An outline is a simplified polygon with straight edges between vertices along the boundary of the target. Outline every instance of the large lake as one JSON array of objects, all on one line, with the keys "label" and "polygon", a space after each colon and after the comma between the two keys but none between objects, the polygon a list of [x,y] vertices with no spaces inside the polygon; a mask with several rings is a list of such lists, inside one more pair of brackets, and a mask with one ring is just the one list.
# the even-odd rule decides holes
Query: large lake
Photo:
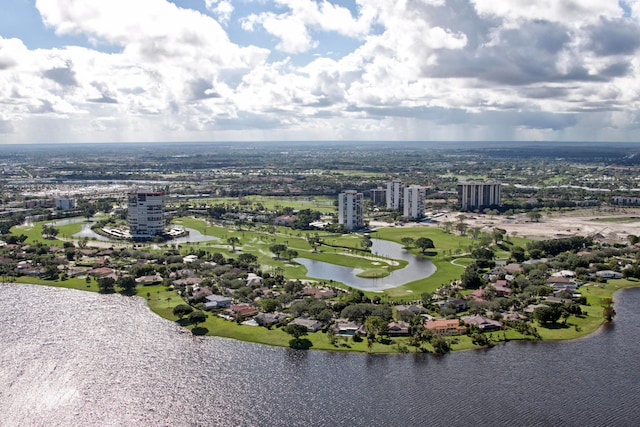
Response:
[{"label": "large lake", "polygon": [[9,284],[0,286],[0,426],[401,426],[418,425],[441,426],[636,426],[640,417],[640,376],[638,372],[640,332],[640,288],[615,294],[616,323],[582,339],[568,342],[512,343],[489,350],[455,353],[440,357],[429,355],[374,355],[292,350],[212,337],[198,338],[150,312],[142,299],[37,286]]}]

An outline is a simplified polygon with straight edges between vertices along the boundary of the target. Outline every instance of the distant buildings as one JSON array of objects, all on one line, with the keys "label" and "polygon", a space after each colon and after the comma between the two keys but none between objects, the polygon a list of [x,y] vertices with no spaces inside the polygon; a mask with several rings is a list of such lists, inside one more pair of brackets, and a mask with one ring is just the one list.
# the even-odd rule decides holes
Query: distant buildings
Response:
[{"label": "distant buildings", "polygon": [[640,197],[618,196],[613,196],[612,199],[612,203],[616,205],[629,206],[639,206],[640,204]]},{"label": "distant buildings", "polygon": [[76,205],[76,202],[74,198],[55,198],[55,208],[59,210],[66,210],[75,209]]},{"label": "distant buildings", "polygon": [[140,190],[128,194],[128,220],[131,237],[135,239],[143,239],[164,234],[164,193],[146,190]]},{"label": "distant buildings", "polygon": [[405,185],[402,181],[396,180],[387,183],[386,196],[386,205],[387,209],[392,210],[403,210],[403,202]]},{"label": "distant buildings", "polygon": [[501,184],[496,182],[466,182],[458,184],[457,188],[459,205],[461,210],[469,210],[478,209],[491,206],[497,206],[501,204]]},{"label": "distant buildings", "polygon": [[403,206],[403,217],[418,219],[424,217],[426,189],[424,187],[417,185],[410,185],[404,189]]},{"label": "distant buildings", "polygon": [[339,194],[338,203],[338,219],[339,223],[344,225],[351,230],[359,229],[364,227],[364,203],[363,194],[353,190],[347,190]]}]

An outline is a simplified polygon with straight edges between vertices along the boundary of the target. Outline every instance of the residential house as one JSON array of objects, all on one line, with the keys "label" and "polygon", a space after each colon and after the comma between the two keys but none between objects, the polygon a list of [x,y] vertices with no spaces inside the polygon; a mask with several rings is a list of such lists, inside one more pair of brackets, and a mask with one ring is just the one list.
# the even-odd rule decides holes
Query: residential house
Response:
[{"label": "residential house", "polygon": [[406,336],[410,334],[410,324],[406,322],[402,321],[396,321],[388,323],[387,332],[389,336]]},{"label": "residential house", "polygon": [[315,332],[321,329],[323,325],[323,323],[317,320],[298,317],[293,320],[288,324],[294,324],[301,325],[306,327],[308,332]]},{"label": "residential house", "polygon": [[258,325],[268,327],[279,323],[288,318],[288,315],[281,313],[258,313],[254,318],[254,319]]},{"label": "residential house", "polygon": [[466,327],[460,324],[460,321],[457,319],[438,319],[436,320],[431,320],[424,322],[424,327],[430,330],[438,335],[445,335],[449,336],[454,335],[460,335],[466,333]]},{"label": "residential house", "polygon": [[339,319],[333,324],[332,329],[337,335],[344,336],[353,336],[357,333],[365,332],[362,324],[350,321],[343,319]]},{"label": "residential house", "polygon": [[234,304],[229,307],[224,311],[235,319],[242,319],[250,316],[254,316],[258,314],[258,310],[254,307],[248,304],[245,303],[241,304]]},{"label": "residential house", "polygon": [[435,303],[441,310],[449,307],[453,307],[456,312],[464,311],[467,307],[466,301],[462,299],[454,298],[448,298],[447,300],[439,301]]},{"label": "residential house", "polygon": [[304,297],[309,296],[318,299],[327,299],[335,297],[336,293],[332,290],[327,288],[317,287],[306,287],[298,294]]},{"label": "residential house", "polygon": [[418,305],[399,305],[397,306],[396,307],[396,311],[399,312],[409,312],[413,314],[414,315],[419,315],[425,313],[426,313],[427,310],[422,306]]},{"label": "residential house", "polygon": [[161,283],[163,281],[163,277],[158,273],[154,275],[142,276],[135,279],[135,282],[140,285],[152,285]]},{"label": "residential house", "polygon": [[205,306],[206,310],[210,310],[222,308],[227,308],[231,307],[232,300],[230,298],[222,296],[223,295],[213,294],[214,295],[209,295],[204,298],[206,299]]},{"label": "residential house", "polygon": [[611,270],[605,270],[601,271],[595,272],[596,276],[607,279],[619,279],[623,278],[623,274],[622,273]]},{"label": "residential house", "polygon": [[490,319],[484,316],[476,315],[471,315],[469,316],[462,316],[461,319],[464,323],[478,327],[482,332],[489,331],[500,330],[504,326],[501,322]]}]

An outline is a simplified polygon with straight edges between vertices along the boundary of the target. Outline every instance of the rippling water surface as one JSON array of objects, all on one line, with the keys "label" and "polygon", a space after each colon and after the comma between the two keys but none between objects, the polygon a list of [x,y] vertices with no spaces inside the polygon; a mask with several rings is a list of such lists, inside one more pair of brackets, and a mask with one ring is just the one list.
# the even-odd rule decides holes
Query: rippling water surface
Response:
[{"label": "rippling water surface", "polygon": [[634,426],[640,421],[639,393],[640,288],[616,293],[617,323],[587,338],[570,342],[512,343],[486,351],[455,353],[439,358],[428,355],[373,355],[291,350],[212,337],[197,338],[150,312],[142,299],[53,288],[11,284],[0,286],[0,426],[59,426],[82,425],[115,426],[303,426],[505,425],[574,426],[599,425]]}]

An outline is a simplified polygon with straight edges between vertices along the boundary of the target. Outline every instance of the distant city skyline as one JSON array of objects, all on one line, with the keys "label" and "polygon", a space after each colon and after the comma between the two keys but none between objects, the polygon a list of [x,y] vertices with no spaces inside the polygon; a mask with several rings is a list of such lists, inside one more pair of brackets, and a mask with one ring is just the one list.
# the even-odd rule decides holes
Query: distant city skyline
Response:
[{"label": "distant city skyline", "polygon": [[387,0],[137,0],[133,1],[5,0],[0,25],[0,143],[227,141],[361,141],[562,141],[637,141],[640,122],[640,0],[423,0],[391,2]]}]

